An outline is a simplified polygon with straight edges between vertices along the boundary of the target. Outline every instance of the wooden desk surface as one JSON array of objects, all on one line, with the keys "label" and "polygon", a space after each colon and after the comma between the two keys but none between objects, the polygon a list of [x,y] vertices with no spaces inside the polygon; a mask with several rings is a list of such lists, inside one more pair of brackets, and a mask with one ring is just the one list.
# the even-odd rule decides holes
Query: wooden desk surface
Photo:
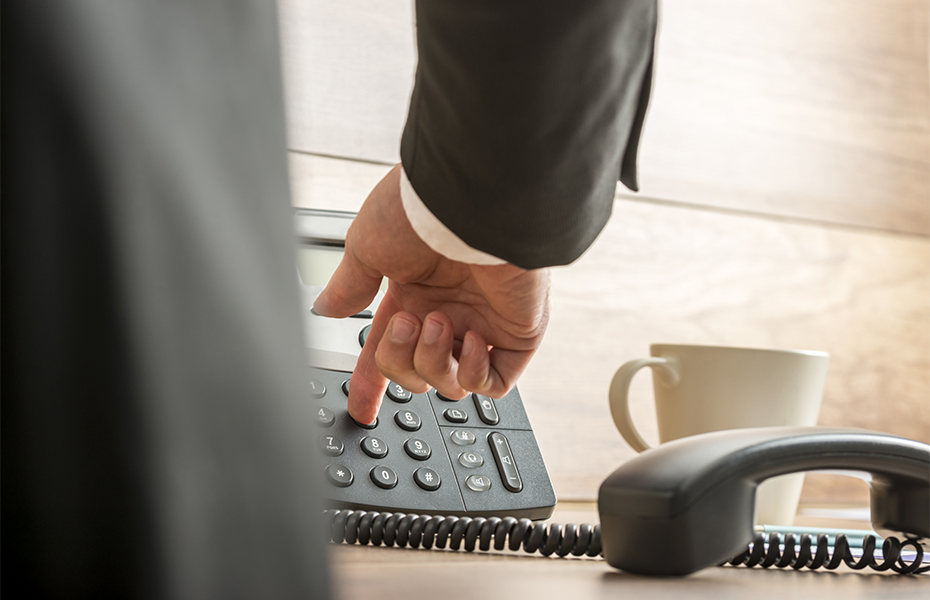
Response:
[{"label": "wooden desk surface", "polygon": [[[577,599],[660,598],[711,598],[718,600],[753,598],[814,598],[818,600],[834,598],[917,599],[930,599],[930,576],[900,576],[867,570],[858,572],[842,567],[836,571],[802,571],[735,567],[712,567],[685,578],[651,578],[616,571],[601,559],[581,558],[557,559],[519,553],[475,553],[343,545],[333,547],[331,556],[335,585],[341,600],[381,600],[433,598],[452,600],[547,598]],[[592,504],[559,506],[553,519],[559,522],[597,522],[596,512]],[[863,527],[855,523],[844,526]]]}]

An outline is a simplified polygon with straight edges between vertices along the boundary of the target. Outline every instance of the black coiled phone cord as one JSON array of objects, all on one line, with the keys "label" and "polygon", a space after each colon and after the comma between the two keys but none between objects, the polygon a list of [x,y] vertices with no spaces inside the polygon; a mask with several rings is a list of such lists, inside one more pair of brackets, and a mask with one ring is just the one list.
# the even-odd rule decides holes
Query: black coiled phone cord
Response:
[{"label": "black coiled phone cord", "polygon": [[[600,525],[583,525],[534,522],[528,519],[440,516],[343,510],[327,510],[323,514],[331,529],[330,538],[335,543],[445,549],[473,551],[503,550],[537,552],[544,555],[597,557],[602,553]],[[930,566],[923,566],[923,547],[915,540],[900,541],[892,537],[886,538],[882,547],[882,559],[879,563],[875,557],[875,537],[864,537],[862,556],[858,559],[853,556],[845,535],[837,535],[831,555],[827,534],[820,534],[815,543],[809,534],[802,534],[799,539],[791,532],[783,538],[778,532],[768,535],[758,534],[744,552],[720,564],[802,569],[835,569],[842,564],[857,570],[869,567],[877,571],[892,570],[903,575],[927,572]],[[909,564],[902,556],[901,550],[912,545],[916,555]]]}]

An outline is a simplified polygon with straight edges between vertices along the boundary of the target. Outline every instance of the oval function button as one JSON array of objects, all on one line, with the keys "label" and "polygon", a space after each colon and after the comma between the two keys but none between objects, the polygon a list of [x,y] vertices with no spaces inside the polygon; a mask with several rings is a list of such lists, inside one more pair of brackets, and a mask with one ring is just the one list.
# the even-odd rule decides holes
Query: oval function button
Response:
[{"label": "oval function button", "polygon": [[461,429],[459,430],[454,430],[449,438],[457,445],[463,446],[475,444],[476,440],[475,434],[470,431]]},{"label": "oval function button", "polygon": [[427,460],[431,455],[431,448],[426,441],[416,438],[411,438],[405,443],[404,447],[407,454],[413,458],[419,460]]},{"label": "oval function button", "polygon": [[346,487],[352,484],[354,477],[350,469],[344,465],[336,463],[332,463],[326,468],[325,473],[330,483],[339,487]]},{"label": "oval function button", "polygon": [[311,378],[309,383],[309,387],[310,393],[313,398],[321,398],[325,395],[326,391],[326,387],[322,382],[315,378]]},{"label": "oval function button", "polygon": [[496,432],[492,432],[488,438],[494,458],[499,470],[504,487],[511,492],[520,492],[523,487],[521,478],[515,462],[511,448],[507,439],[502,433]]},{"label": "oval function button", "polygon": [[434,491],[438,489],[441,483],[439,475],[436,471],[426,467],[418,468],[414,473],[414,479],[418,486],[427,491]]},{"label": "oval function button", "polygon": [[478,475],[470,475],[465,481],[468,488],[476,492],[481,492],[488,491],[491,487],[491,481],[489,477]]},{"label": "oval function button", "polygon": [[485,424],[492,425],[497,425],[499,422],[499,416],[493,398],[475,393],[472,396],[480,418]]},{"label": "oval function button", "polygon": [[401,386],[393,382],[390,382],[386,391],[388,397],[394,401],[400,403],[406,403],[410,401],[412,397],[412,393]]},{"label": "oval function button", "polygon": [[402,428],[408,431],[415,431],[421,428],[421,421],[419,416],[415,412],[408,410],[397,411],[395,415],[395,422]]},{"label": "oval function button", "polygon": [[463,410],[455,408],[446,409],[443,414],[446,420],[455,423],[463,423],[467,422],[468,418],[467,414]]},{"label": "oval function button", "polygon": [[340,438],[334,435],[324,435],[320,437],[319,443],[325,453],[331,456],[340,456],[344,451],[344,443]]},{"label": "oval function button", "polygon": [[375,484],[384,489],[389,489],[395,487],[397,484],[397,477],[394,471],[387,467],[378,465],[371,470],[370,477]]},{"label": "oval function button", "polygon": [[463,467],[470,468],[476,468],[481,466],[484,464],[484,460],[482,456],[478,454],[470,452],[466,452],[459,455],[458,461]]},{"label": "oval function button", "polygon": [[388,453],[388,447],[385,442],[378,438],[369,436],[362,439],[360,444],[363,451],[369,456],[376,458],[384,458]]},{"label": "oval function button", "polygon": [[319,407],[315,413],[316,421],[319,426],[325,427],[329,427],[333,425],[335,421],[335,413],[331,410],[325,407]]}]

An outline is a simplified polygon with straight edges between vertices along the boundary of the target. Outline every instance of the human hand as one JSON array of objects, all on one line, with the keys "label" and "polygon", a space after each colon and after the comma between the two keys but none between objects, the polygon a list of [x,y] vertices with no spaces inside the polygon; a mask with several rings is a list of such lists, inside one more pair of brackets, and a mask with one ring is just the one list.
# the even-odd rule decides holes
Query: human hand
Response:
[{"label": "human hand", "polygon": [[377,311],[351,381],[348,403],[349,413],[359,423],[374,422],[389,379],[413,392],[424,393],[432,386],[446,398],[463,398],[469,391],[499,398],[511,389],[542,341],[549,317],[549,269],[527,270],[508,264],[491,266],[474,265],[453,261],[433,251],[412,229],[402,205],[399,188],[400,168],[398,164],[374,187],[348,231],[344,258],[313,306],[323,316],[344,318],[363,310],[377,294],[383,276],[389,279],[388,290]]}]

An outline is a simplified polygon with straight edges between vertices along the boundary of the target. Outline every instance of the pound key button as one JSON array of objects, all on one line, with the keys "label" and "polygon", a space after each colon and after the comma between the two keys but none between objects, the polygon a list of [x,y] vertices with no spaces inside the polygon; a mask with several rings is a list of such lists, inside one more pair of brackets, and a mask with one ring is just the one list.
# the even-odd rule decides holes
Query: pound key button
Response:
[{"label": "pound key button", "polygon": [[455,423],[463,423],[467,422],[468,418],[467,414],[463,410],[455,408],[449,408],[442,413],[446,420]]},{"label": "pound key button", "polygon": [[517,468],[509,442],[503,434],[498,432],[492,432],[488,438],[489,444],[499,470],[504,487],[511,492],[520,492],[523,488],[521,477]]},{"label": "pound key button", "polygon": [[474,393],[472,396],[480,418],[485,424],[492,425],[497,425],[500,419],[493,399],[490,397]]},{"label": "pound key button", "polygon": [[325,427],[329,427],[333,425],[335,421],[335,413],[331,410],[325,407],[319,407],[315,413],[316,421],[319,426]]},{"label": "pound key button", "polygon": [[414,479],[418,486],[427,491],[434,491],[439,489],[441,483],[439,474],[435,471],[426,467],[418,468],[414,473]]},{"label": "pound key button", "polygon": [[336,463],[333,463],[328,466],[325,471],[328,480],[334,485],[341,487],[347,487],[352,484],[354,477],[350,469],[344,465]]}]

